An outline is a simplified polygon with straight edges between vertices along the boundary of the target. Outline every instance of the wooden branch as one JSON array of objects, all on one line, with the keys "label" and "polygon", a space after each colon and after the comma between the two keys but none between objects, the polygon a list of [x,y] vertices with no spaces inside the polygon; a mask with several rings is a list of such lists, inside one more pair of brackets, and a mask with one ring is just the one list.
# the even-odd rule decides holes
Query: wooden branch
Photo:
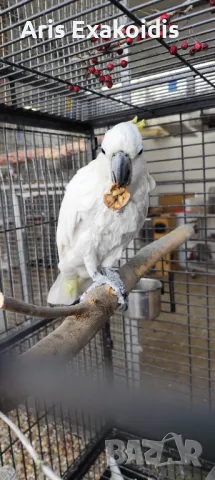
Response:
[{"label": "wooden branch", "polygon": [[[36,361],[43,362],[43,360],[58,357],[60,362],[61,358],[70,359],[79,353],[99,331],[104,325],[106,320],[110,318],[118,308],[117,298],[112,289],[104,285],[86,294],[85,299],[83,303],[88,306],[87,310],[77,318],[70,316],[65,319],[58,328],[42,339],[35,345],[26,352],[20,356],[21,363],[29,366]],[[192,237],[195,233],[195,225],[191,224],[187,224],[179,227],[173,231],[143,248],[126,264],[121,267],[120,275],[128,294],[134,288],[140,278],[144,276],[159,259],[168,253],[177,248]],[[0,387],[0,410],[7,412],[14,408],[20,403],[21,399],[16,397],[13,392],[9,393],[4,391],[4,387]],[[28,396],[30,392],[24,394],[22,391],[22,396]]]},{"label": "wooden branch", "polygon": [[50,148],[50,147],[23,150],[19,150],[16,152],[10,152],[7,154],[0,154],[0,165],[5,166],[8,164],[18,164],[16,163],[22,164],[26,162],[30,162],[34,160],[46,159],[49,160],[55,160],[67,158],[68,159],[74,157],[72,156],[81,152],[86,152],[87,148],[87,145],[83,139],[80,139],[80,141],[74,141],[73,143],[69,143],[65,145],[61,145],[59,148],[57,147]]},{"label": "wooden branch", "polygon": [[13,312],[25,315],[29,315],[33,317],[48,318],[46,319],[54,318],[52,319],[62,316],[64,317],[68,315],[72,315],[77,316],[86,312],[87,307],[84,302],[80,304],[73,306],[52,307],[35,305],[26,303],[18,300],[12,297],[7,297],[0,291],[0,310],[4,310],[6,311]]},{"label": "wooden branch", "polygon": [[[83,153],[87,151],[87,144],[83,138],[78,141],[74,141],[73,143],[69,143],[65,145],[61,145],[58,149],[58,147],[48,148],[50,147],[31,149],[14,151],[7,154],[0,154],[0,166],[15,165],[18,163],[21,164],[25,164],[25,162],[31,162],[35,160],[45,159],[49,161],[56,160],[62,160],[65,158],[68,160],[72,158],[75,154]],[[98,136],[98,141],[102,143],[103,136]]]},{"label": "wooden branch", "polygon": [[[25,164],[25,162],[29,162],[42,160],[53,161],[57,160],[62,161],[65,159],[69,160],[73,158],[73,156],[79,153],[87,152],[87,145],[82,138],[79,142],[75,141],[66,145],[61,145],[58,149],[58,147],[49,148],[49,147],[33,149],[21,150],[10,152],[7,154],[0,154],[0,166],[14,165],[21,164]],[[153,128],[149,126],[148,133],[146,128],[141,134],[146,137],[152,136],[150,129]],[[99,145],[101,145],[103,139],[103,135],[98,135],[97,140]]]},{"label": "wooden branch", "polygon": [[[85,295],[85,301],[88,305],[88,309],[84,314],[79,316],[78,320],[74,317],[67,317],[57,329],[44,338],[24,354],[27,360],[32,354],[40,357],[56,355],[61,357],[65,355],[74,356],[91,340],[104,324],[107,319],[111,317],[118,307],[117,297],[109,287],[105,286],[99,287]],[[194,235],[194,226],[190,224],[179,227],[165,236],[142,248],[128,263],[121,267],[120,272],[120,276],[125,286],[127,293],[130,293],[137,283],[140,278],[144,276],[159,259],[168,253],[177,248]]]},{"label": "wooden branch", "polygon": [[[180,6],[176,7],[176,9],[171,12],[168,12],[168,14],[170,18],[174,17],[177,13],[182,14],[186,14],[193,9],[193,5],[190,5],[190,0],[188,0],[183,3],[181,7]],[[148,22],[146,22],[147,27],[153,24],[155,24],[159,17],[159,16],[154,19]]]}]

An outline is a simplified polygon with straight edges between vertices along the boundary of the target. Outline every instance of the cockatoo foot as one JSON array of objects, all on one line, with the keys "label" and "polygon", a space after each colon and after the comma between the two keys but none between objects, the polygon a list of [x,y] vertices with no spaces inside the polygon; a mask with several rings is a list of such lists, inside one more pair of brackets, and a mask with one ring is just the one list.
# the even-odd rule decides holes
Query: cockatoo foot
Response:
[{"label": "cockatoo foot", "polygon": [[124,310],[124,311],[127,310],[128,306],[128,295],[126,291],[123,283],[119,275],[116,271],[116,270],[109,268],[103,268],[101,273],[97,272],[94,277],[93,279],[94,281],[92,285],[88,288],[87,292],[91,291],[97,287],[103,285],[107,284],[108,285],[116,292],[118,298],[118,302],[120,306],[120,308]]},{"label": "cockatoo foot", "polygon": [[125,312],[128,308],[128,295],[125,289],[125,287],[122,281],[118,272],[114,269],[106,267],[107,268],[102,268],[102,275],[109,280],[109,283],[112,288],[116,291],[118,298],[118,302],[120,306],[120,308],[124,310]]}]

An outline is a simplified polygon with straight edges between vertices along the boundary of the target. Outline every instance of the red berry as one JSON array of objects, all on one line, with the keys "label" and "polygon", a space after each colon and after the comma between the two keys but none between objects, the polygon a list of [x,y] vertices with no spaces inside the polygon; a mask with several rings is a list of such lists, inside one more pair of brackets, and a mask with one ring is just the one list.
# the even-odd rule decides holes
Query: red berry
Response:
[{"label": "red berry", "polygon": [[113,70],[115,66],[114,65],[113,63],[108,63],[107,65],[107,69],[111,71]]},{"label": "red berry", "polygon": [[123,53],[123,48],[122,50],[121,48],[117,50],[117,54],[120,55],[124,54]]},{"label": "red berry", "polygon": [[99,46],[97,49],[97,51],[105,51],[105,48],[107,47],[103,46]]},{"label": "red berry", "polygon": [[99,31],[101,30],[101,24],[98,24],[96,30]]},{"label": "red berry", "polygon": [[89,73],[94,74],[95,74],[95,68],[96,67],[92,66],[88,68]]},{"label": "red berry", "polygon": [[112,77],[110,75],[106,75],[105,77],[105,81],[108,82],[112,82]]},{"label": "red berry", "polygon": [[204,50],[208,50],[209,47],[208,43],[204,43],[202,46],[203,51]]},{"label": "red berry", "polygon": [[178,46],[171,46],[169,50],[170,54],[172,55],[176,55],[178,50],[177,47]]},{"label": "red berry", "polygon": [[138,38],[136,39],[138,42],[143,40],[142,34],[140,34],[136,37]]},{"label": "red berry", "polygon": [[125,36],[126,34],[127,26],[126,28],[125,26],[122,30],[122,32]]},{"label": "red berry", "polygon": [[73,91],[76,93],[78,93],[80,89],[80,87],[76,85],[73,87]]},{"label": "red berry", "polygon": [[101,74],[101,70],[97,69],[96,68],[94,72],[95,76],[98,76],[98,78]]},{"label": "red berry", "polygon": [[106,86],[109,88],[112,88],[113,84],[112,81],[108,81],[110,82],[106,82]]},{"label": "red berry", "polygon": [[73,85],[70,85],[67,87],[69,91],[73,91],[74,88]]},{"label": "red berry", "polygon": [[135,32],[135,29],[134,28],[130,28],[130,32],[131,34]]},{"label": "red berry", "polygon": [[164,19],[165,20],[167,21],[167,24],[170,20],[170,15],[168,14],[163,14],[160,16],[160,20],[162,23]]},{"label": "red berry", "polygon": [[129,63],[125,60],[121,60],[120,64],[122,68],[126,68],[128,64]]},{"label": "red berry", "polygon": [[189,46],[187,41],[185,41],[181,44],[181,48],[184,50],[187,50],[188,46]]},{"label": "red berry", "polygon": [[100,83],[104,83],[105,81],[105,76],[104,75],[100,75],[99,79]]},{"label": "red berry", "polygon": [[195,51],[201,51],[202,49],[202,44],[200,42],[196,42],[194,46]]},{"label": "red berry", "polygon": [[160,36],[159,34],[160,38],[163,38],[163,30],[160,30]]},{"label": "red berry", "polygon": [[195,55],[196,50],[195,49],[193,46],[189,51],[189,53],[191,56]]},{"label": "red berry", "polygon": [[132,45],[133,41],[133,38],[129,38],[131,37],[127,38],[126,42],[128,46],[129,45]]},{"label": "red berry", "polygon": [[92,57],[92,62],[94,65],[98,63],[98,59],[99,58],[95,57],[93,59]]},{"label": "red berry", "polygon": [[98,40],[98,38],[94,37],[92,37],[91,40],[92,43],[96,43]]},{"label": "red berry", "polygon": [[145,35],[146,40],[147,39],[151,37],[150,36],[147,32]]},{"label": "red berry", "polygon": [[210,6],[215,6],[215,0],[210,0]]}]

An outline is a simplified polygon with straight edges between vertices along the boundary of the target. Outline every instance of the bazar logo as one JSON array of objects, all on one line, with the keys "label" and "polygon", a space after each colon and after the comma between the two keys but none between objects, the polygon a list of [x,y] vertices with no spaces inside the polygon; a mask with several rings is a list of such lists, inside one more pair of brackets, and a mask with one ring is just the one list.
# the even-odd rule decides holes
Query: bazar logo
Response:
[{"label": "bazar logo", "polygon": [[[142,26],[131,25],[127,26],[119,24],[117,19],[113,19],[113,25],[100,24],[92,26],[88,24],[86,25],[84,21],[72,21],[72,37],[78,39],[94,39],[96,40],[100,38],[105,39],[122,39],[128,37],[134,39],[141,35],[142,39],[149,38],[160,38],[162,33],[162,38],[177,38],[179,34],[177,25],[169,25],[167,19],[160,20],[160,17],[151,24],[146,26],[146,23],[144,19],[141,20]],[[39,25],[37,29],[35,29],[31,20],[26,22],[22,31],[20,38],[31,37],[35,39],[44,37],[49,39],[56,38],[62,38],[66,35],[64,25],[54,25],[52,19],[49,19],[47,25]]]},{"label": "bazar logo", "polygon": [[[149,465],[156,467],[160,467],[173,464],[177,465],[192,465],[195,467],[202,467],[199,458],[202,453],[202,445],[197,441],[188,439],[183,442],[182,435],[178,435],[174,433],[168,433],[161,441],[157,441],[145,439],[141,440],[136,439],[128,440],[127,442],[117,439],[105,440],[107,464],[111,466],[114,462],[117,465],[129,464],[134,463],[138,466]],[[169,456],[169,452],[167,452],[167,445],[169,441],[171,444],[172,452],[174,450],[175,457],[180,458],[178,460]],[[215,465],[205,479],[206,480],[215,480]],[[174,440],[174,447],[172,447],[173,442]],[[166,460],[162,462],[162,458]]]}]

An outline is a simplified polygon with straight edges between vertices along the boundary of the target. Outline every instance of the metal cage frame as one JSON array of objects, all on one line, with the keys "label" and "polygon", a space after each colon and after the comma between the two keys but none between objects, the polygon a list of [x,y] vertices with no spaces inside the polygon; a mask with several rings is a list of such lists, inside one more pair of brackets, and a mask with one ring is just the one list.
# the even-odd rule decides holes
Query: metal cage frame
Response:
[{"label": "metal cage frame", "polygon": [[[78,168],[87,164],[97,153],[103,133],[115,123],[130,120],[136,115],[150,121],[152,126],[160,126],[168,131],[164,140],[146,138],[144,142],[150,170],[156,177],[157,191],[151,195],[151,206],[163,210],[158,200],[167,194],[176,193],[181,195],[182,221],[186,222],[185,208],[187,196],[195,194],[202,195],[198,237],[180,249],[178,258],[170,257],[149,273],[153,276],[157,274],[163,279],[162,314],[160,321],[139,323],[118,313],[106,324],[102,331],[77,358],[77,369],[100,373],[105,382],[117,381],[135,388],[142,378],[178,394],[195,403],[198,398],[207,411],[211,412],[214,400],[214,294],[212,257],[214,253],[213,224],[208,223],[215,213],[207,213],[209,188],[214,188],[215,169],[212,163],[214,142],[210,135],[214,131],[215,85],[214,50],[214,7],[203,0],[190,0],[188,10],[184,11],[185,3],[162,6],[159,15],[176,11],[175,20],[180,26],[180,41],[186,40],[191,28],[191,46],[196,35],[209,46],[208,50],[190,57],[188,52],[179,50],[175,56],[169,56],[169,49],[174,43],[170,38],[144,39],[129,46],[124,41],[122,57],[129,63],[126,70],[120,70],[115,49],[120,47],[118,40],[111,38],[106,42],[104,58],[98,47],[104,46],[101,40],[95,45],[86,39],[72,41],[70,22],[78,18],[93,24],[104,23],[111,25],[114,18],[125,24],[142,26],[142,9],[149,9],[144,14],[147,22],[155,20],[159,14],[151,10],[160,6],[160,0],[152,0],[134,5],[128,0],[96,0],[93,6],[91,0],[67,0],[59,4],[56,0],[46,0],[42,9],[40,0],[3,1],[1,5],[0,34],[0,126],[0,241],[5,245],[4,258],[0,264],[0,289],[29,301],[45,303],[47,291],[56,274],[57,266],[57,253],[53,239],[59,208],[58,198],[62,197],[66,184]],[[117,425],[103,419],[87,421],[75,411],[73,420],[65,418],[62,411],[58,420],[55,407],[44,407],[42,414],[36,406],[27,403],[12,413],[19,424],[24,411],[24,429],[31,440],[35,434],[38,448],[53,466],[53,455],[57,460],[56,467],[65,480],[80,479],[89,474],[88,478],[109,478],[103,456],[98,472],[92,469],[104,451],[104,440],[119,435],[122,439],[132,438],[136,432],[127,432],[125,426]],[[0,349],[2,353],[22,353],[58,325],[58,321],[36,320],[3,313],[1,321]],[[36,28],[50,17],[56,26],[65,22],[66,34],[63,40],[20,38],[21,28],[30,18]],[[0,453],[1,463],[10,462],[14,467],[22,459],[21,478],[28,479],[28,467],[23,450],[9,430],[5,435]],[[111,57],[116,63],[113,75],[114,89],[106,88],[87,72],[93,55],[97,55],[101,68],[107,73],[106,63]],[[127,261],[139,248],[154,239],[154,217],[146,220],[145,228],[127,248],[120,264]],[[154,472],[148,469],[141,473],[134,470],[133,475],[141,479],[151,476],[156,479],[177,478],[176,471]],[[160,438],[159,427],[150,432],[155,440]],[[177,82],[177,92],[169,91],[169,82]],[[76,94],[67,88],[77,84],[81,90]],[[202,426],[202,441],[207,440],[210,424],[206,432]],[[165,160],[169,175],[165,179],[162,164]],[[203,478],[211,466],[208,461],[204,466]],[[30,474],[37,478],[36,468],[32,464]],[[191,276],[198,272],[201,276],[197,283]],[[168,223],[169,213],[164,211],[162,219]],[[26,204],[29,200],[29,224]],[[35,205],[35,198],[39,199],[39,206]],[[188,472],[195,480],[195,472]],[[179,204],[173,204],[176,213]],[[45,440],[40,433],[45,430]],[[43,239],[37,238],[37,230]],[[51,448],[55,441],[56,451]],[[182,423],[185,429],[186,417]],[[51,213],[52,198],[54,209]],[[212,465],[215,460],[211,453]]]}]

